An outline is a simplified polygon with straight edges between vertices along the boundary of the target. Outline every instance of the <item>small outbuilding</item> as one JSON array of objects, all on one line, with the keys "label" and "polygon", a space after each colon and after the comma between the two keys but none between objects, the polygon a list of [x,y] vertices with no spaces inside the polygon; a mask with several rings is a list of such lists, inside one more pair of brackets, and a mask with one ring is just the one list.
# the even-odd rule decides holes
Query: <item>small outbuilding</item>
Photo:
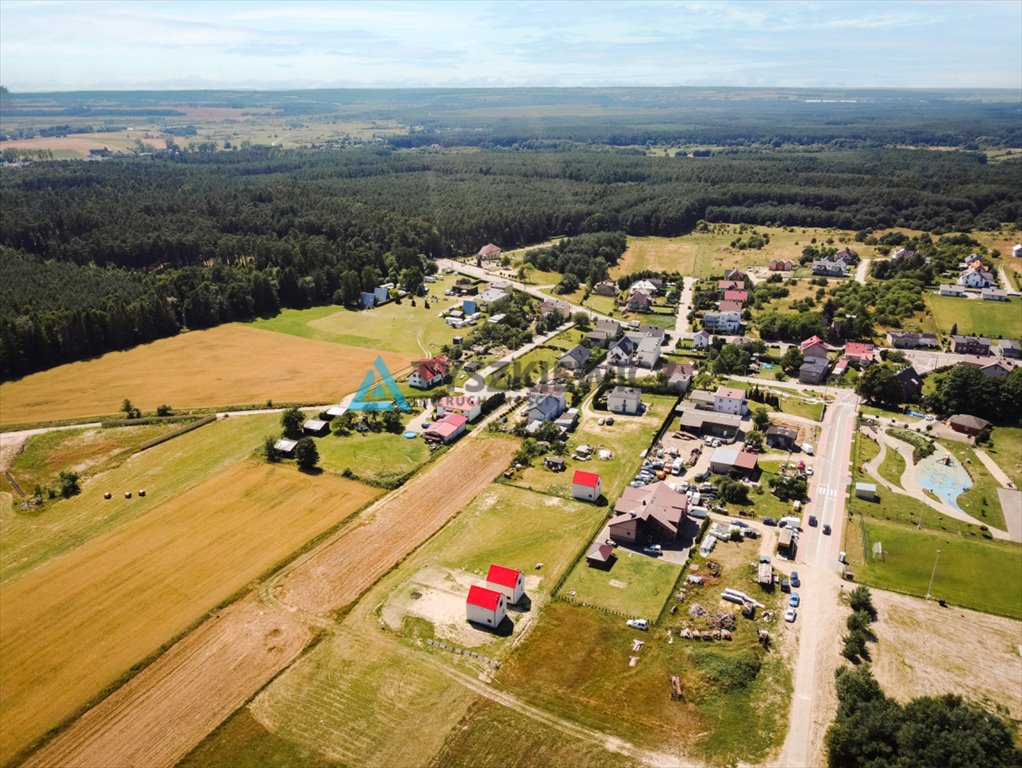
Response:
[{"label": "small outbuilding", "polygon": [[486,579],[487,588],[502,593],[506,599],[508,605],[515,605],[525,596],[524,574],[520,571],[491,563]]},{"label": "small outbuilding", "polygon": [[877,487],[874,483],[857,482],[855,485],[855,496],[866,500],[873,501],[877,500]]},{"label": "small outbuilding", "polygon": [[274,443],[274,451],[278,454],[285,457],[290,458],[294,457],[297,444],[296,440],[281,438]]},{"label": "small outbuilding", "polygon": [[958,414],[953,416],[948,419],[948,425],[954,430],[961,433],[969,435],[977,435],[990,424],[987,420],[971,415]]},{"label": "small outbuilding", "polygon": [[615,558],[614,547],[608,544],[596,544],[587,552],[586,556],[587,566],[603,569],[607,569],[612,565]]},{"label": "small outbuilding", "polygon": [[307,435],[321,437],[326,435],[329,431],[329,424],[327,421],[320,419],[309,419],[303,423],[303,432]]},{"label": "small outbuilding", "polygon": [[602,492],[601,485],[601,479],[599,474],[576,470],[573,477],[572,488],[572,494],[574,498],[589,501],[596,501],[600,496]]},{"label": "small outbuilding", "polygon": [[466,602],[467,621],[492,628],[498,627],[503,621],[506,616],[506,597],[500,592],[474,585],[469,590]]}]

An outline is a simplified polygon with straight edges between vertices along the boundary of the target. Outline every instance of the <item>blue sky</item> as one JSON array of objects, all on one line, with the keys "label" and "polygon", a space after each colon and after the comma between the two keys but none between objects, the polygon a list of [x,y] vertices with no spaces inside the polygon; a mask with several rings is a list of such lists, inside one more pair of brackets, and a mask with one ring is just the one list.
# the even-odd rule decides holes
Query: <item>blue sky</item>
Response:
[{"label": "blue sky", "polygon": [[971,87],[1022,88],[1022,0],[917,1],[763,0],[591,2],[312,2],[305,0],[266,2],[90,2],[86,0],[0,0],[0,82],[14,91],[101,89],[359,87],[708,85],[798,87]]}]

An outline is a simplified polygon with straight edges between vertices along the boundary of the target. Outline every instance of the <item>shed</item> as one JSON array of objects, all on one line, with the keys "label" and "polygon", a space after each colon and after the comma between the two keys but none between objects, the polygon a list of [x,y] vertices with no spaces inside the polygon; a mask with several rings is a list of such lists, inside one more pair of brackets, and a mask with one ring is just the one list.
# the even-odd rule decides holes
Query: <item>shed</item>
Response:
[{"label": "shed", "polygon": [[320,419],[309,419],[303,423],[303,432],[308,435],[319,436],[321,437],[326,435],[329,430],[329,426],[328,422]]},{"label": "shed", "polygon": [[544,465],[552,471],[559,472],[565,470],[566,466],[564,458],[557,456],[549,456],[544,459]]},{"label": "shed", "polygon": [[334,405],[327,409],[326,414],[329,419],[333,419],[343,415],[347,411],[346,407],[339,405]]},{"label": "shed", "polygon": [[608,544],[596,544],[587,552],[586,557],[587,564],[592,567],[606,569],[610,567],[616,557],[614,551],[614,547]]},{"label": "shed", "polygon": [[572,494],[574,498],[582,500],[595,501],[601,496],[601,479],[599,474],[576,470],[573,477],[572,486]]},{"label": "shed", "polygon": [[855,495],[856,497],[872,501],[877,500],[877,487],[874,483],[857,482],[855,485]]},{"label": "shed", "polygon": [[293,457],[297,445],[297,441],[284,438],[280,438],[274,444],[274,450],[279,454],[288,457]]},{"label": "shed", "polygon": [[525,596],[524,574],[520,571],[491,563],[486,579],[487,587],[504,595],[508,604],[513,605],[519,602]]},{"label": "shed", "polygon": [[466,315],[470,315],[475,314],[478,310],[476,301],[471,299],[465,299],[462,303],[462,312]]},{"label": "shed", "polygon": [[466,602],[467,621],[494,628],[501,624],[506,616],[506,598],[502,593],[482,587],[473,585],[469,591]]},{"label": "shed", "polygon": [[953,416],[948,419],[948,425],[954,430],[958,432],[970,435],[977,435],[990,424],[987,420],[975,416],[964,414],[959,414]]}]

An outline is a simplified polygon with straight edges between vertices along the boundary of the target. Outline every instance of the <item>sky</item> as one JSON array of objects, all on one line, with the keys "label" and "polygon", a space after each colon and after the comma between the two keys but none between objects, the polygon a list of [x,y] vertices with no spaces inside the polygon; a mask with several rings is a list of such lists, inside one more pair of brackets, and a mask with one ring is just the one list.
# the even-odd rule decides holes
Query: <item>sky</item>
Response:
[{"label": "sky", "polygon": [[306,0],[211,2],[171,2],[63,0],[0,0],[0,82],[12,91],[110,90],[199,88],[260,89],[328,87],[687,86],[999,88],[1022,89],[1022,0],[881,0],[763,0],[478,2],[474,0],[451,2],[317,2]]}]

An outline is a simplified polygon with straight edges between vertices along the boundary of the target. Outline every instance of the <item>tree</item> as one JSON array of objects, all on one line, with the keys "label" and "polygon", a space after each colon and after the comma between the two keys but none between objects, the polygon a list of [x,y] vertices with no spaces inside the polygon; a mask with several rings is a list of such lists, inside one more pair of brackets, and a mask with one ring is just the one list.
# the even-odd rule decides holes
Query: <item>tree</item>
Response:
[{"label": "tree", "polygon": [[423,284],[424,276],[420,267],[416,266],[411,266],[402,270],[400,280],[402,288],[410,294],[414,295],[419,291]]},{"label": "tree", "polygon": [[748,502],[748,486],[732,478],[723,478],[718,487],[719,496],[724,502],[743,504]]},{"label": "tree", "polygon": [[765,431],[770,425],[770,421],[768,411],[764,408],[757,407],[753,409],[753,413],[752,417],[756,430]]},{"label": "tree", "polygon": [[276,437],[269,435],[264,438],[261,452],[264,458],[267,463],[275,463],[280,459],[275,448]]},{"label": "tree", "polygon": [[762,432],[757,429],[749,433],[746,438],[746,442],[753,448],[759,451],[763,450],[765,439],[763,432]]},{"label": "tree", "polygon": [[125,413],[127,418],[132,418],[134,414],[135,410],[134,406],[129,399],[125,398],[122,403],[121,410]]},{"label": "tree", "polygon": [[873,604],[870,591],[867,587],[859,585],[851,592],[849,603],[853,611],[859,612],[863,612],[875,620],[876,616],[876,610]]},{"label": "tree", "polygon": [[72,471],[62,470],[59,474],[59,490],[62,497],[67,498],[76,495],[80,492],[79,481],[79,477],[78,473]]},{"label": "tree", "polygon": [[284,436],[289,439],[299,439],[302,435],[302,426],[305,420],[301,411],[297,407],[293,406],[284,411],[281,417],[281,423],[283,430]]},{"label": "tree", "polygon": [[173,415],[172,407],[166,404],[162,404],[157,407],[156,411],[156,415],[160,417],[164,417]]},{"label": "tree", "polygon": [[581,331],[585,332],[591,330],[591,320],[589,315],[584,312],[576,312],[572,315],[572,319],[576,327]]},{"label": "tree", "polygon": [[319,462],[319,456],[317,447],[314,440],[310,437],[302,437],[297,443],[295,450],[296,464],[303,470],[307,471],[316,467]]},{"label": "tree", "polygon": [[897,372],[893,365],[886,363],[870,365],[856,381],[856,392],[870,403],[890,408],[897,407],[903,399],[903,393],[900,384],[897,379]]},{"label": "tree", "polygon": [[804,357],[799,347],[790,346],[781,359],[781,366],[785,373],[792,375],[796,374],[804,361]]},{"label": "tree", "polygon": [[395,434],[402,432],[404,427],[400,416],[398,412],[394,410],[384,412],[382,417],[383,427],[387,432]]}]

